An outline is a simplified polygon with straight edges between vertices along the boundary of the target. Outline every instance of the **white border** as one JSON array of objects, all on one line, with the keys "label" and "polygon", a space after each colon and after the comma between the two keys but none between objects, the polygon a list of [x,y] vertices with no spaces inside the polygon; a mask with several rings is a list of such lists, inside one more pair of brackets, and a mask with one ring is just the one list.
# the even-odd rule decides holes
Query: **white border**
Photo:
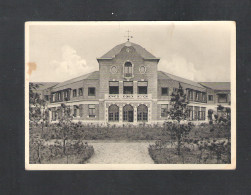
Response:
[{"label": "white border", "polygon": [[[26,22],[25,25],[25,170],[231,170],[236,169],[236,23],[233,21],[186,21],[187,22],[179,21],[166,22],[144,21],[145,22],[139,21],[131,22],[121,21],[116,22]],[[152,164],[86,164],[29,164],[29,97],[29,77],[28,72],[29,52],[29,27],[33,25],[86,25],[84,24],[93,25],[120,25],[118,24],[137,25],[143,24],[156,25],[199,25],[202,23],[204,24],[209,23],[228,23],[231,27],[231,122],[231,164]]]}]

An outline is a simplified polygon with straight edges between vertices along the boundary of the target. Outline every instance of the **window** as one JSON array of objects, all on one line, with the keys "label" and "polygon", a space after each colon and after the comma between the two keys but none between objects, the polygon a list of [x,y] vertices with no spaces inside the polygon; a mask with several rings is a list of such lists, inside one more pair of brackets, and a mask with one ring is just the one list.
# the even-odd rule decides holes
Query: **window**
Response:
[{"label": "window", "polygon": [[95,105],[88,105],[89,111],[89,117],[95,117]]},{"label": "window", "polygon": [[83,89],[81,88],[79,88],[79,96],[83,96]]},{"label": "window", "polygon": [[55,94],[53,94],[52,97],[52,101],[55,102]]},{"label": "window", "polygon": [[191,120],[192,122],[193,118],[193,106],[189,106],[187,107],[188,115],[188,120]]},{"label": "window", "polygon": [[119,107],[116,105],[111,105],[110,107],[109,105],[108,113],[109,111],[109,116],[108,117],[109,121],[119,121]]},{"label": "window", "polygon": [[74,106],[74,108],[73,112],[74,110],[73,115],[75,117],[77,117],[78,111],[78,107],[76,106]]},{"label": "window", "polygon": [[168,104],[162,104],[161,107],[161,117],[167,117],[168,113]]},{"label": "window", "polygon": [[76,97],[77,95],[77,90],[75,88],[73,91],[73,97]]},{"label": "window", "polygon": [[133,94],[133,82],[129,81],[131,82],[128,81],[125,81],[124,84],[123,93],[126,94]]},{"label": "window", "polygon": [[202,101],[205,102],[206,102],[206,93],[203,92],[202,95]]},{"label": "window", "polygon": [[52,111],[52,121],[56,121],[56,111]]},{"label": "window", "polygon": [[198,120],[199,118],[199,111],[200,107],[195,106],[194,109],[194,120]]},{"label": "window", "polygon": [[189,100],[193,100],[193,91],[191,90],[189,90]]},{"label": "window", "polygon": [[119,82],[117,81],[110,81],[109,84],[109,94],[119,94]]},{"label": "window", "polygon": [[148,120],[148,107],[145,105],[142,104],[138,106],[137,111],[137,120],[140,121],[147,122]]},{"label": "window", "polygon": [[208,95],[208,101],[213,101],[213,95]]},{"label": "window", "polygon": [[58,100],[61,101],[62,101],[62,93],[60,92],[58,92]]},{"label": "window", "polygon": [[95,88],[93,87],[89,87],[88,90],[88,96],[95,96]]},{"label": "window", "polygon": [[83,107],[82,103],[79,107],[79,116],[82,117],[83,117]]},{"label": "window", "polygon": [[147,87],[148,83],[145,81],[139,81],[138,84],[138,94],[147,94]]},{"label": "window", "polygon": [[199,111],[199,120],[205,120],[205,116],[206,108],[205,107],[201,107],[201,111]]},{"label": "window", "polygon": [[131,62],[126,62],[124,66],[124,76],[127,77],[132,77],[132,66]]},{"label": "window", "polygon": [[218,94],[218,103],[227,103],[227,94]]},{"label": "window", "polygon": [[168,91],[169,93],[168,88],[165,87],[164,89],[162,86],[161,91],[161,95],[164,96],[168,96],[169,95]]},{"label": "window", "polygon": [[199,101],[199,93],[200,92],[196,91],[196,96],[195,100],[198,101]]},{"label": "window", "polygon": [[69,101],[70,100],[69,95],[69,91],[67,90],[63,92],[64,96],[64,100],[67,101]]}]

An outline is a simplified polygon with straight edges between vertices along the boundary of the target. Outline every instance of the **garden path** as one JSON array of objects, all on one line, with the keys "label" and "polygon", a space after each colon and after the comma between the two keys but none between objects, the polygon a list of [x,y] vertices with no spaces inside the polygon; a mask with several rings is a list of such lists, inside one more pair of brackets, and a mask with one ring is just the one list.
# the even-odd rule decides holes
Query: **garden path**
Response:
[{"label": "garden path", "polygon": [[148,148],[149,144],[153,144],[155,142],[151,141],[105,141],[101,140],[99,141],[88,141],[88,144],[93,146],[94,148],[94,154],[87,162],[87,163],[94,164],[154,164],[153,160],[151,158],[148,153]]}]

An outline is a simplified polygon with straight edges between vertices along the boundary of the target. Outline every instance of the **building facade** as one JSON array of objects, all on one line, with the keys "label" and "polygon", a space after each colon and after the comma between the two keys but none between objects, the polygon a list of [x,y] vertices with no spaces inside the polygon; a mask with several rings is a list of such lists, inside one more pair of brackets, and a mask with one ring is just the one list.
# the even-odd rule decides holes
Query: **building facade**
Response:
[{"label": "building facade", "polygon": [[170,109],[170,101],[172,92],[177,90],[180,83],[187,95],[189,102],[189,120],[199,122],[204,122],[208,120],[208,109],[216,110],[218,105],[230,107],[230,83],[199,83],[176,76],[162,71],[158,71],[158,63],[160,59],[150,53],[140,45],[127,41],[127,42],[116,46],[97,60],[99,64],[99,70],[64,82],[55,84],[43,89],[43,97],[47,100],[50,111],[50,120],[56,122],[61,116],[58,109],[62,103],[71,107],[71,110],[74,117],[73,121],[86,123],[121,124],[130,123],[134,124],[143,123],[161,123],[168,119],[166,110]]}]

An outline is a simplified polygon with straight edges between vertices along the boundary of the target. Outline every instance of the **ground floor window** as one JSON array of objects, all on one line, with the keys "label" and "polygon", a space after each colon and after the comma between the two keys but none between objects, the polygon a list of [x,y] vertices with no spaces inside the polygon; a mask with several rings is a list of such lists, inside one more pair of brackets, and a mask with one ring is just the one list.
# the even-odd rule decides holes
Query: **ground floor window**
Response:
[{"label": "ground floor window", "polygon": [[83,105],[80,105],[79,108],[79,113],[80,117],[83,117]]},{"label": "ground floor window", "polygon": [[109,113],[108,117],[109,121],[119,121],[119,107],[116,105],[111,105],[110,107],[109,105],[108,113]]},{"label": "ground floor window", "polygon": [[57,114],[55,110],[53,110],[52,113],[52,121],[56,121],[57,117]]},{"label": "ground floor window", "polygon": [[188,106],[187,108],[188,114],[187,118],[188,116],[188,120],[191,120],[192,122],[193,118],[193,106]]},{"label": "ground floor window", "polygon": [[199,118],[199,113],[200,107],[195,106],[194,109],[194,120],[198,120]]},{"label": "ground floor window", "polygon": [[95,115],[95,105],[88,105],[89,113],[89,117],[95,117],[96,113]]},{"label": "ground floor window", "polygon": [[142,121],[147,122],[148,120],[148,107],[145,105],[142,104],[138,106],[137,111],[137,119],[138,121]]},{"label": "ground floor window", "polygon": [[205,116],[206,108],[205,107],[201,107],[201,111],[199,111],[199,120],[205,120]]},{"label": "ground floor window", "polygon": [[74,108],[73,112],[74,110],[73,115],[75,117],[77,117],[78,113],[78,106],[74,106]]},{"label": "ground floor window", "polygon": [[161,104],[161,117],[167,117],[168,113],[168,104]]}]

